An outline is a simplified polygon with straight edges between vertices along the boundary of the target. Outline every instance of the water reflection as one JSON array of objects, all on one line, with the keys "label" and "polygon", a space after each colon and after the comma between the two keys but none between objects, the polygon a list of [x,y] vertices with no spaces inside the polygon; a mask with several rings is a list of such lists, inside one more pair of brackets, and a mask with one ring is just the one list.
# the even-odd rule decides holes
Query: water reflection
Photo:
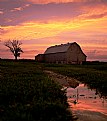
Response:
[{"label": "water reflection", "polygon": [[107,115],[107,99],[106,99],[103,97],[98,96],[100,95],[96,95],[96,91],[94,90],[89,89],[86,85],[82,84],[79,85],[79,86],[74,89],[75,88],[67,88],[67,92],[68,102],[74,111],[75,110],[87,110],[99,112]]}]

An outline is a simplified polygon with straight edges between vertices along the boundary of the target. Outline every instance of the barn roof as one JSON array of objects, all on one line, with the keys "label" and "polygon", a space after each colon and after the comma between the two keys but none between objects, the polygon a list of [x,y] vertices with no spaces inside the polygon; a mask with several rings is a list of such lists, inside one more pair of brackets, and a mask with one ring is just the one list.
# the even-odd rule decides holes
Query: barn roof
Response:
[{"label": "barn roof", "polygon": [[[70,46],[70,45],[74,43],[67,43],[68,44],[64,44],[52,46],[48,48],[47,49],[44,53],[44,54],[55,53],[62,52],[66,52]],[[73,42],[75,43],[77,42]]]}]

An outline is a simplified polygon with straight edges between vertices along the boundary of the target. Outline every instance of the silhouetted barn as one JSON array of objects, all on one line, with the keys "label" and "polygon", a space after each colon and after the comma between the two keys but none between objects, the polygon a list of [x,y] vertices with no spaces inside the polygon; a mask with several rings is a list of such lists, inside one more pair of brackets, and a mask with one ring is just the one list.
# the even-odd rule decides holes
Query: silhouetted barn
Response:
[{"label": "silhouetted barn", "polygon": [[35,56],[35,60],[38,62],[45,62],[45,58],[44,54],[37,54],[39,55]]},{"label": "silhouetted barn", "polygon": [[87,57],[83,52],[80,46],[75,42],[74,43],[70,43],[58,45],[52,46],[48,48],[47,49],[44,53],[45,54],[40,54],[36,56],[35,55],[35,60],[40,62],[45,61],[43,62],[54,63],[63,63],[70,64],[68,63],[75,64],[82,64],[82,62],[86,61],[86,57]]}]

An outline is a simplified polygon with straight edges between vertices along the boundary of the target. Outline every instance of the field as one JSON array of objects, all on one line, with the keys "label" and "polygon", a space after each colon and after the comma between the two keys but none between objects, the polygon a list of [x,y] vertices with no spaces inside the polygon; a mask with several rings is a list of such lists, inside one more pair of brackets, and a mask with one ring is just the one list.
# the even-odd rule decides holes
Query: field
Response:
[{"label": "field", "polygon": [[46,70],[50,70],[61,74],[64,75],[77,79],[81,82],[84,83],[90,87],[88,88],[95,89],[96,89],[96,93],[99,93],[101,97],[102,96],[105,96],[107,99],[107,63],[102,63],[98,62],[100,63],[96,63],[81,65],[70,65],[54,64],[44,64],[44,67]]},{"label": "field", "polygon": [[14,61],[0,60],[0,121],[48,121],[63,121],[61,120],[67,121],[71,121],[72,119],[72,113],[67,110],[68,108],[67,98],[65,92],[60,89],[63,88],[50,79],[48,77],[43,71],[44,66],[35,62],[31,61],[27,62],[28,61],[20,61],[16,62]]}]

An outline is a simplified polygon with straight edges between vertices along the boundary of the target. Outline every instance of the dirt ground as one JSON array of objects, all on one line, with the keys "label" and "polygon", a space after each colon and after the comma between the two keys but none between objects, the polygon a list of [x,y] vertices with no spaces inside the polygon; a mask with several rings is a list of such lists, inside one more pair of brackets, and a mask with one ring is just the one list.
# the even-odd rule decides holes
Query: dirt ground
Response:
[{"label": "dirt ground", "polygon": [[79,86],[79,81],[73,78],[70,78],[66,76],[64,76],[60,74],[55,73],[51,71],[46,71],[45,69],[45,74],[46,72],[51,79],[52,79],[56,82],[63,86],[68,87],[77,88],[75,87]]},{"label": "dirt ground", "polygon": [[[71,108],[72,111],[75,119],[77,120],[75,121],[107,121],[107,115],[105,115],[99,112],[95,111],[89,111],[88,109],[84,110],[74,110]],[[65,76],[55,73],[54,72],[45,70],[45,73],[52,79],[56,82],[63,86],[68,87],[76,88],[79,84],[79,81],[75,79],[67,77],[68,76]]]},{"label": "dirt ground", "polygon": [[74,110],[74,113],[76,116],[77,117],[79,118],[75,121],[107,121],[107,116],[99,112],[90,111],[86,110],[76,110],[75,112]]}]

